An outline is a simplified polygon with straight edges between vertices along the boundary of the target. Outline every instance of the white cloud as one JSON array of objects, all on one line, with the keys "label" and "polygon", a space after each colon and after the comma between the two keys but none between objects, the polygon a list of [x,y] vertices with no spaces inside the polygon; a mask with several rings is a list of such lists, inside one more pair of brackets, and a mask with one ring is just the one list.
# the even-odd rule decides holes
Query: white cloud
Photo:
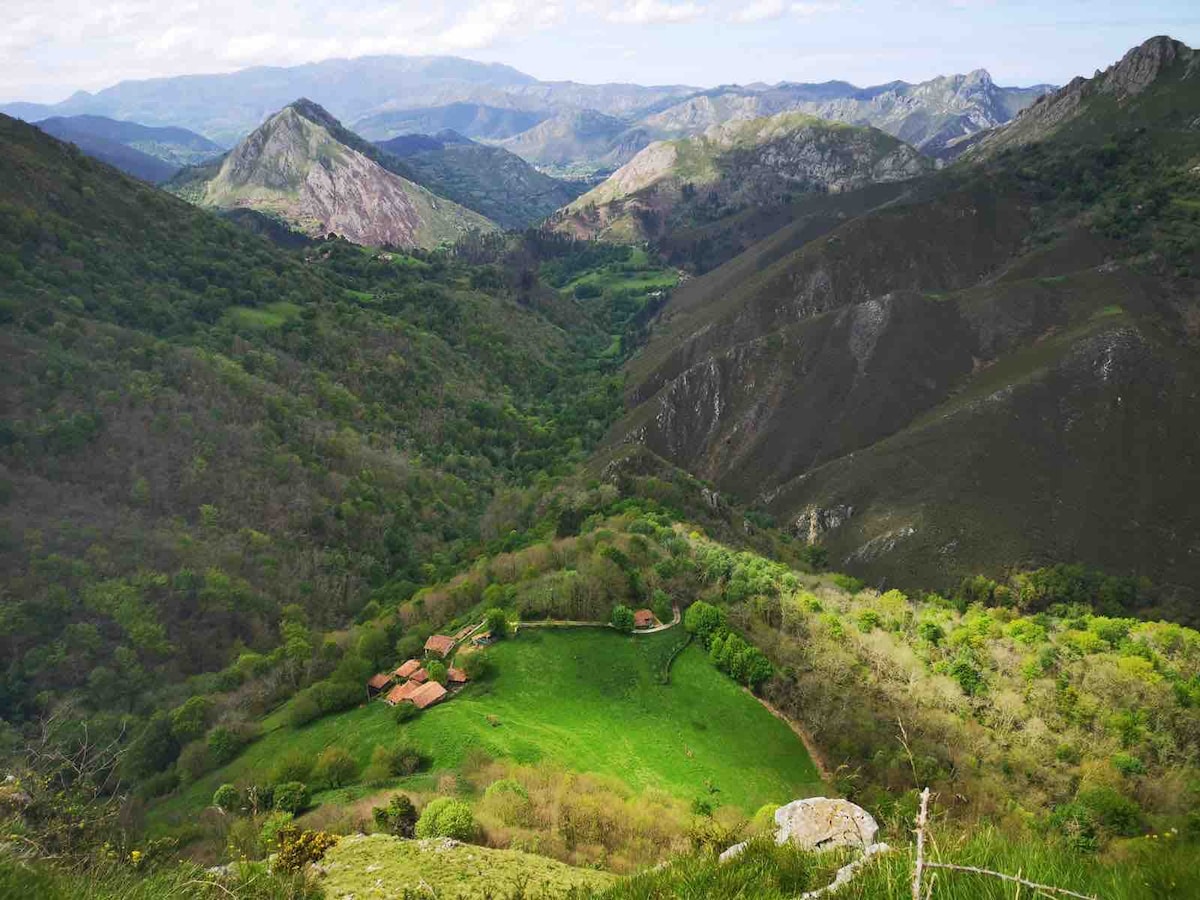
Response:
[{"label": "white cloud", "polygon": [[782,0],[757,0],[733,12],[729,17],[730,21],[741,23],[751,23],[779,18],[786,12],[787,4]]},{"label": "white cloud", "polygon": [[665,2],[665,0],[628,0],[619,6],[606,12],[604,17],[612,23],[637,25],[690,22],[700,18],[706,11],[706,7],[693,2]]},{"label": "white cloud", "polygon": [[802,17],[808,17],[820,15],[837,11],[842,8],[841,2],[799,2],[791,4],[790,11],[795,15]]}]

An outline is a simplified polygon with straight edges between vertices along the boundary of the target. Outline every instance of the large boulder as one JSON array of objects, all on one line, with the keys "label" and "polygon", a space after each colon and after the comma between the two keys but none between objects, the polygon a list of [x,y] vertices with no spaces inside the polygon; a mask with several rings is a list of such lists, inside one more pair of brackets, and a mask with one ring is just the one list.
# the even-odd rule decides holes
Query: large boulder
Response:
[{"label": "large boulder", "polygon": [[[873,817],[859,806],[842,799],[810,798],[794,801],[777,809],[774,816],[776,824],[775,840],[779,844],[792,843],[807,850],[822,850],[840,847],[850,847],[870,853],[879,828]],[[746,841],[726,849],[719,857],[722,862],[736,857],[745,849]]]},{"label": "large boulder", "polygon": [[790,842],[804,849],[828,849],[846,846],[864,850],[874,844],[879,827],[873,817],[859,806],[843,799],[809,798],[794,801],[776,810],[774,818],[777,826],[776,841],[780,844]]}]

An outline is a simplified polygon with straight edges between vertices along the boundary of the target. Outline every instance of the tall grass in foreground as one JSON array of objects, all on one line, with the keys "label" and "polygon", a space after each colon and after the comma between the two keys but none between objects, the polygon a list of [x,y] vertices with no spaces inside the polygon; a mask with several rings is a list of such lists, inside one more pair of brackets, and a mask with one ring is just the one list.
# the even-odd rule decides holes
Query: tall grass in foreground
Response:
[{"label": "tall grass in foreground", "polygon": [[[959,839],[931,843],[931,859],[987,868],[1109,900],[1186,900],[1200,899],[1200,847],[1174,838],[1140,839],[1117,847],[1106,857],[1083,855],[1038,838],[1012,839],[989,827]],[[789,847],[777,847],[768,841],[756,841],[735,861],[720,864],[713,855],[682,857],[663,869],[640,874],[597,895],[604,900],[665,900],[671,898],[702,900],[753,898],[760,900],[794,900],[800,893],[827,885],[845,857],[835,854],[812,854]],[[848,886],[831,896],[837,900],[910,900],[914,858],[912,848],[905,845],[869,863]],[[933,900],[1026,900],[1049,896],[1008,882],[966,873],[931,871],[926,876]]]}]

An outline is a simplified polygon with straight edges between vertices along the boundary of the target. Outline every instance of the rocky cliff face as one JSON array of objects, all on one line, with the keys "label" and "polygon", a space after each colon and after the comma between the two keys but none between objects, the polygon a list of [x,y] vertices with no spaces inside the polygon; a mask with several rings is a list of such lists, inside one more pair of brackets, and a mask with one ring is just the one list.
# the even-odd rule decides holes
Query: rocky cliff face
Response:
[{"label": "rocky cliff face", "polygon": [[840,193],[876,183],[905,180],[929,172],[933,166],[914,149],[875,130],[840,126],[792,112],[764,119],[727,123],[708,129],[703,136],[652,144],[600,185],[573,202],[555,222],[554,227],[581,237],[632,240],[652,239],[683,226],[727,216],[746,207],[779,205],[802,193]]},{"label": "rocky cliff face", "polygon": [[311,237],[335,233],[357,243],[374,246],[431,247],[472,229],[494,229],[489,221],[388,171],[367,156],[335,138],[330,129],[341,127],[316,105],[303,100],[274,115],[230,152],[213,176],[200,186],[192,185],[200,204],[224,209],[249,208],[283,220]]}]

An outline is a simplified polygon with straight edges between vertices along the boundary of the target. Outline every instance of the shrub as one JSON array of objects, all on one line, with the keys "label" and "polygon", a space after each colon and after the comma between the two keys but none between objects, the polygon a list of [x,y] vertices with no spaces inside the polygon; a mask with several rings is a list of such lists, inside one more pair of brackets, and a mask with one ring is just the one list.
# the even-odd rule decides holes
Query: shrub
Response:
[{"label": "shrub", "polygon": [[418,815],[415,807],[407,795],[401,793],[393,796],[386,807],[375,807],[372,811],[372,815],[377,827],[389,833],[400,837],[409,838],[413,836]]},{"label": "shrub", "polygon": [[294,728],[298,728],[315,720],[321,716],[321,709],[316,699],[310,691],[306,690],[296,694],[288,711],[289,724]]},{"label": "shrub", "polygon": [[861,610],[856,619],[856,624],[859,630],[864,633],[868,633],[881,626],[882,619],[877,611],[871,609]]},{"label": "shrub", "polygon": [[300,750],[293,750],[286,753],[281,757],[272,770],[271,783],[276,785],[289,782],[306,782],[312,773],[313,763],[312,757]]},{"label": "shrub", "polygon": [[864,584],[861,580],[845,574],[839,573],[834,573],[831,577],[835,585],[844,591],[851,594],[856,594],[863,589]]},{"label": "shrub", "polygon": [[1116,769],[1126,776],[1138,776],[1146,774],[1147,769],[1143,761],[1137,756],[1124,752],[1117,752],[1112,758],[1112,763]]},{"label": "shrub", "polygon": [[213,764],[207,744],[203,741],[194,741],[183,748],[177,761],[177,770],[181,779],[185,783],[193,782],[213,768]]},{"label": "shrub", "polygon": [[930,621],[924,621],[918,625],[917,632],[920,638],[935,646],[939,645],[945,636],[945,631],[938,623]]},{"label": "shrub", "polygon": [[263,848],[271,853],[279,849],[279,833],[290,827],[294,816],[289,812],[277,811],[268,815],[263,822],[259,832],[259,840]]},{"label": "shrub", "polygon": [[239,734],[233,730],[223,726],[217,726],[208,733],[206,741],[213,763],[218,766],[226,764],[234,758],[240,750],[243,743]]},{"label": "shrub", "polygon": [[475,834],[476,828],[470,807],[465,802],[447,797],[441,797],[430,802],[422,812],[415,826],[415,835],[420,838],[446,837],[464,841],[470,840]]},{"label": "shrub", "polygon": [[185,743],[198,739],[203,735],[208,723],[211,710],[211,703],[206,697],[194,696],[181,705],[170,712],[170,725],[173,736],[181,743]]},{"label": "shrub", "polygon": [[310,799],[309,789],[306,784],[299,782],[289,782],[276,785],[274,792],[274,808],[279,811],[287,812],[294,815],[300,813],[309,805]]},{"label": "shrub", "polygon": [[328,788],[338,788],[350,783],[355,779],[358,769],[356,762],[349,752],[342,748],[334,746],[326,749],[319,756],[313,769],[312,779],[318,784]]},{"label": "shrub", "polygon": [[286,872],[300,872],[309,864],[319,861],[340,839],[336,836],[325,832],[313,831],[298,831],[294,826],[280,834],[279,850],[274,863],[276,869]]},{"label": "shrub", "polygon": [[420,711],[415,705],[405,702],[401,702],[394,707],[393,714],[394,721],[398,724],[403,724],[417,717]]},{"label": "shrub", "polygon": [[364,774],[364,780],[375,783],[382,782],[394,777],[401,777],[413,774],[421,768],[425,760],[417,748],[405,741],[391,747],[377,746],[373,752],[370,765]]},{"label": "shrub", "polygon": [[240,795],[236,788],[231,784],[222,784],[214,793],[212,801],[212,805],[220,809],[225,812],[233,812],[240,806]]},{"label": "shrub", "polygon": [[469,654],[461,659],[460,666],[473,682],[478,682],[488,679],[495,671],[489,655],[485,652],[476,651]]}]

